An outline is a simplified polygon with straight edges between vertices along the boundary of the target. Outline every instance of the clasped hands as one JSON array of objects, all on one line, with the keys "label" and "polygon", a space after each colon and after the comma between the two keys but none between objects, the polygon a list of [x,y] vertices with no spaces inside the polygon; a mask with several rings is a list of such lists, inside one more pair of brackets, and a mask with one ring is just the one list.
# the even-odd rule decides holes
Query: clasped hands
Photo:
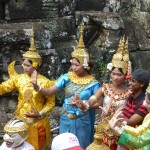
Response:
[{"label": "clasped hands", "polygon": [[26,117],[33,118],[37,118],[41,117],[40,113],[36,110],[32,108],[32,109],[25,114]]}]

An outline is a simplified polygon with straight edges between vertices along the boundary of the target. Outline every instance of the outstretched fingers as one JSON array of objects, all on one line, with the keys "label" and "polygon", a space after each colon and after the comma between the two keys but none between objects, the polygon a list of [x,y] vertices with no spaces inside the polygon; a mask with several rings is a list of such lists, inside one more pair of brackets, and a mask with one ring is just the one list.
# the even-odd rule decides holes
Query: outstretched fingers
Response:
[{"label": "outstretched fingers", "polygon": [[123,111],[121,110],[117,110],[114,115],[114,117],[119,118],[117,117],[122,117]]},{"label": "outstretched fingers", "polygon": [[37,83],[37,71],[35,69],[31,75],[31,83],[34,85],[38,84]]}]

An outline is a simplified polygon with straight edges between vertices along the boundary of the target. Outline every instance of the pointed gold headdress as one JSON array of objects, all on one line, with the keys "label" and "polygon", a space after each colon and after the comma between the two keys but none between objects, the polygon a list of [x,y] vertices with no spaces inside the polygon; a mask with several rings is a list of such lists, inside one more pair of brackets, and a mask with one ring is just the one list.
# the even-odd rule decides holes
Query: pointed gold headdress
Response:
[{"label": "pointed gold headdress", "polygon": [[150,95],[150,82],[146,90],[146,93],[147,91]]},{"label": "pointed gold headdress", "polygon": [[83,26],[81,23],[80,30],[80,38],[78,44],[77,49],[74,50],[71,55],[72,55],[72,58],[77,58],[84,67],[84,68],[88,68],[89,56],[89,55],[86,48],[85,47],[83,40]]},{"label": "pointed gold headdress", "polygon": [[113,55],[112,61],[112,65],[113,67],[122,68],[122,70],[124,74],[128,74],[129,57],[128,46],[128,38],[125,42],[124,37],[120,39],[117,52]]},{"label": "pointed gold headdress", "polygon": [[33,62],[32,66],[33,64],[33,67],[36,67],[41,65],[41,57],[37,51],[35,47],[34,38],[34,31],[32,26],[32,29],[31,42],[29,50],[27,52],[23,54],[23,59],[31,60]]}]

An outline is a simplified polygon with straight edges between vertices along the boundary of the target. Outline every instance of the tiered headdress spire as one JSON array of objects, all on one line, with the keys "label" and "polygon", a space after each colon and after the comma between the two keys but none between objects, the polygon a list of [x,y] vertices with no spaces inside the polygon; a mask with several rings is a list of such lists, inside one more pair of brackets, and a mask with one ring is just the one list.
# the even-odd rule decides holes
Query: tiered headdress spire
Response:
[{"label": "tiered headdress spire", "polygon": [[41,57],[37,51],[35,47],[34,36],[34,31],[32,26],[32,29],[31,42],[29,50],[25,53],[23,55],[23,59],[31,60],[34,64],[35,67],[39,65],[40,67],[41,63]]},{"label": "tiered headdress spire", "polygon": [[128,40],[127,38],[125,42],[124,37],[121,37],[119,43],[117,52],[113,55],[112,61],[112,65],[113,67],[122,68],[124,74],[127,74],[128,72],[129,59],[128,44]]},{"label": "tiered headdress spire", "polygon": [[81,24],[80,29],[80,36],[79,41],[77,47],[78,48],[74,50],[71,55],[72,55],[72,58],[77,58],[80,62],[85,68],[88,68],[89,56],[89,55],[86,48],[85,47],[83,39],[83,24]]}]

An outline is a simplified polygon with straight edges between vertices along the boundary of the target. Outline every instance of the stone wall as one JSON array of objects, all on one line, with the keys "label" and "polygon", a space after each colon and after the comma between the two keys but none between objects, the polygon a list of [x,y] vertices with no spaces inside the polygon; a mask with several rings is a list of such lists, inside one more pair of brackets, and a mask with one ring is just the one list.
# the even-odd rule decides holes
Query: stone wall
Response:
[{"label": "stone wall", "polygon": [[0,3],[1,12],[0,17],[1,19],[12,20],[19,20],[19,22],[22,21],[24,22],[25,19],[48,19],[54,17],[58,17],[58,2],[53,0],[35,0],[37,1],[31,0],[2,0]]}]

